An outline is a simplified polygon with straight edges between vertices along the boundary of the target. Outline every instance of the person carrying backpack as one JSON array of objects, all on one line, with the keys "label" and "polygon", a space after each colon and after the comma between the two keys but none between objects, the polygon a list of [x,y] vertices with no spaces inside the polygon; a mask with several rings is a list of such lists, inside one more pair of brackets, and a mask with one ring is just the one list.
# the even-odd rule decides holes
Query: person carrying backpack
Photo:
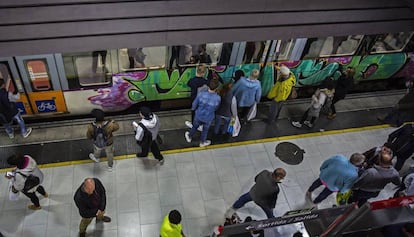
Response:
[{"label": "person carrying backpack", "polygon": [[139,115],[140,115],[141,119],[140,123],[133,122],[135,133],[135,138],[138,144],[141,148],[141,152],[137,154],[137,157],[147,157],[150,150],[153,154],[155,159],[157,159],[161,165],[164,163],[164,158],[160,152],[159,146],[156,141],[157,139],[160,127],[160,123],[157,115],[151,112],[150,108],[146,107],[141,107]]},{"label": "person carrying backpack", "polygon": [[108,161],[108,171],[112,171],[113,167],[113,153],[114,149],[113,144],[113,133],[119,129],[119,125],[113,120],[105,120],[103,111],[99,109],[94,109],[91,113],[95,118],[95,122],[88,125],[87,134],[86,133],[87,138],[93,140],[94,144],[94,152],[89,154],[89,158],[94,161],[98,163],[100,161],[99,159],[102,150],[106,150],[105,151]]}]

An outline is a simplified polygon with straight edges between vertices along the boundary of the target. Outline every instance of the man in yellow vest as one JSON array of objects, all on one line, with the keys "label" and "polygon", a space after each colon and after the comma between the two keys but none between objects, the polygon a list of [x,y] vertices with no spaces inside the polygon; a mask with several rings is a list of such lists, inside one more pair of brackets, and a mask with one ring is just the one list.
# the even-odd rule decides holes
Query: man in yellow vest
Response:
[{"label": "man in yellow vest", "polygon": [[286,66],[282,65],[281,67],[276,67],[276,69],[280,71],[280,75],[277,80],[275,84],[268,94],[266,98],[272,99],[269,113],[268,122],[271,123],[276,120],[278,116],[284,101],[287,100],[292,91],[293,86],[296,84],[296,79],[293,73]]},{"label": "man in yellow vest", "polygon": [[186,237],[183,232],[182,229],[181,219],[182,219],[180,212],[176,210],[172,210],[169,214],[165,216],[161,225],[160,232],[160,237]]}]

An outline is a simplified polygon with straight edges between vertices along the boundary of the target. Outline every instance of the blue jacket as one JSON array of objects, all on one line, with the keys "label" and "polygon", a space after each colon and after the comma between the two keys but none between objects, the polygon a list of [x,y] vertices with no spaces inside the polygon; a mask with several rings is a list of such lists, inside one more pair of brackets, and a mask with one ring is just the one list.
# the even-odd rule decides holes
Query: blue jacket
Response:
[{"label": "blue jacket", "polygon": [[243,77],[235,83],[235,84],[232,89],[232,91],[237,100],[237,103],[239,107],[249,107],[253,106],[254,102],[259,103],[261,98],[261,85],[259,80],[253,80]]},{"label": "blue jacket", "polygon": [[221,100],[220,96],[216,93],[215,92],[211,93],[208,91],[203,91],[199,93],[195,99],[192,104],[192,108],[195,112],[195,118],[203,122],[210,122],[214,119],[215,113],[215,112],[220,104]]},{"label": "blue jacket", "polygon": [[335,192],[338,191],[341,193],[344,193],[351,189],[354,183],[358,179],[357,167],[352,164],[349,159],[342,155],[336,155],[324,161],[320,168],[320,178],[322,182],[326,185],[328,189]]}]

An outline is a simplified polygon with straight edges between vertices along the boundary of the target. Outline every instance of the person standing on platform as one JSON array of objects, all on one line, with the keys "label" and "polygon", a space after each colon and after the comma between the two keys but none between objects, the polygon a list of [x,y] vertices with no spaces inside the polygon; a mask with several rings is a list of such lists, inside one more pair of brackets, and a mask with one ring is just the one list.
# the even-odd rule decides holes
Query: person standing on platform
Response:
[{"label": "person standing on platform", "polygon": [[141,107],[140,110],[141,121],[139,123],[133,122],[135,133],[135,138],[141,147],[141,152],[136,155],[139,157],[147,157],[150,150],[153,153],[154,157],[158,160],[161,165],[164,163],[164,158],[160,152],[159,146],[156,141],[159,133],[160,126],[160,122],[157,115],[151,112],[150,108],[146,107]]},{"label": "person standing on platform", "polygon": [[[187,86],[191,88],[190,95],[191,104],[194,101],[199,91],[207,90],[208,86],[208,81],[206,77],[205,79],[206,66],[204,65],[198,65],[196,69],[196,76],[192,78],[187,82]],[[195,112],[196,111],[192,110],[191,117],[191,121],[185,121],[185,125],[191,129],[194,121]]]},{"label": "person standing on platform", "polygon": [[185,132],[185,138],[188,143],[190,143],[198,127],[201,125],[203,126],[200,139],[200,147],[204,147],[210,145],[212,141],[207,140],[207,136],[209,128],[215,116],[215,112],[220,104],[221,100],[220,96],[216,92],[216,88],[217,90],[219,84],[218,80],[211,80],[209,84],[209,90],[200,92],[195,99],[192,104],[192,110],[195,111],[195,116],[193,122],[192,127],[190,131]]},{"label": "person standing on platform", "polygon": [[113,171],[113,154],[114,150],[113,141],[113,133],[119,129],[119,125],[113,120],[105,120],[103,111],[99,109],[94,109],[91,113],[95,118],[95,122],[88,125],[87,134],[86,133],[87,138],[94,141],[94,152],[89,154],[89,158],[94,161],[98,163],[100,161],[100,157],[102,150],[106,150],[105,151],[108,161],[108,168],[107,166],[108,171]]},{"label": "person standing on platform", "polygon": [[350,91],[353,86],[354,82],[355,69],[352,67],[348,67],[345,71],[336,82],[335,91],[331,104],[330,109],[331,110],[329,116],[328,114],[328,119],[335,119],[336,115],[336,111],[335,104],[339,101],[345,98],[346,94]]},{"label": "person standing on platform", "polygon": [[323,190],[313,201],[314,204],[318,204],[328,197],[328,196],[334,192],[344,193],[350,190],[352,186],[358,177],[358,167],[363,165],[365,158],[362,154],[355,153],[352,154],[350,159],[348,159],[342,155],[336,155],[323,162],[320,168],[320,173],[319,178],[314,181],[306,193],[307,198],[311,200],[311,196],[312,192],[320,186],[324,185],[325,187]]},{"label": "person standing on platform", "polygon": [[393,157],[392,144],[387,142],[382,145],[383,146],[374,147],[367,151],[362,154],[365,156],[365,164],[366,168],[370,168],[371,167],[375,164],[379,165],[379,161],[381,157],[382,156],[386,154],[390,154],[392,158]]},{"label": "person standing on platform", "polygon": [[[216,112],[215,117],[214,133],[216,137],[219,133],[222,135],[223,135],[227,134],[228,128],[232,117],[234,117],[237,115],[237,111],[232,111],[232,107],[233,95],[231,88],[233,84],[230,82],[228,83],[223,85],[221,89],[220,89],[218,93],[221,98],[221,102]],[[224,120],[224,124],[222,128],[220,133],[220,129],[221,121]]]},{"label": "person standing on platform", "polygon": [[400,171],[403,166],[405,162],[409,157],[413,155],[414,151],[414,124],[405,124],[405,125],[391,133],[388,137],[388,143],[390,143],[395,156],[397,157],[397,161],[394,167],[398,171]]},{"label": "person standing on platform", "polygon": [[247,202],[254,201],[255,204],[262,208],[268,218],[274,218],[273,211],[276,204],[277,199],[280,189],[278,184],[284,179],[286,175],[286,171],[282,168],[277,168],[272,172],[265,170],[256,175],[255,179],[255,183],[248,193],[246,193],[239,197],[239,199],[226,211],[225,216],[227,218],[231,218],[235,211],[240,208],[244,206]]},{"label": "person standing on platform", "polygon": [[350,203],[357,202],[358,206],[360,207],[367,202],[368,199],[373,198],[378,196],[381,190],[383,190],[386,185],[391,182],[396,185],[400,185],[400,179],[399,174],[392,166],[391,158],[392,160],[391,154],[385,154],[380,157],[379,165],[373,165],[373,167],[368,169],[364,171],[354,184],[352,188],[352,192],[350,197],[348,201]]},{"label": "person standing on platform", "polygon": [[277,80],[275,84],[266,97],[273,100],[271,102],[268,120],[269,123],[273,123],[278,117],[280,111],[283,105],[283,102],[286,101],[291,93],[293,87],[296,83],[296,79],[293,73],[291,73],[288,67],[283,65],[279,68],[276,68],[280,71],[280,75]]},{"label": "person standing on platform", "polygon": [[[16,193],[20,191],[31,200],[32,204],[28,205],[28,208],[32,210],[37,210],[41,209],[39,199],[35,193],[38,192],[47,199],[48,194],[42,185],[44,175],[41,170],[37,167],[37,163],[31,156],[27,155],[16,154],[11,156],[7,160],[8,165],[15,166],[12,172],[12,175],[6,175],[6,178],[12,179],[12,191]],[[27,179],[30,175],[34,176],[38,178],[38,182],[34,182],[31,178]]]},{"label": "person standing on platform", "polygon": [[105,216],[106,202],[106,191],[103,185],[99,179],[95,178],[86,178],[79,188],[76,190],[74,197],[74,201],[79,210],[79,213],[82,218],[81,219],[79,227],[79,237],[86,237],[86,230],[88,226],[96,216],[96,221],[111,222],[111,217]]},{"label": "person standing on platform", "polygon": [[237,100],[239,111],[239,117],[242,123],[247,123],[247,116],[249,111],[254,104],[260,102],[261,96],[262,91],[260,82],[258,79],[260,72],[258,69],[253,69],[250,74],[249,78],[241,77],[238,82],[233,85],[232,91]]},{"label": "person standing on platform", "polygon": [[160,230],[160,237],[186,237],[184,233],[183,233],[181,221],[182,219],[180,212],[176,210],[171,210],[168,215],[165,216],[162,222]]},{"label": "person standing on platform", "polygon": [[[17,107],[15,102],[11,101],[10,98],[16,100],[20,97],[17,89],[15,89],[14,93],[8,92],[6,88],[8,88],[8,83],[5,82],[3,78],[0,78],[0,123],[4,126],[7,133],[10,139],[14,139],[14,131],[12,127],[13,119],[19,124],[23,138],[27,138],[32,132],[32,128],[27,128],[23,119]],[[10,79],[8,82],[10,83]]]}]

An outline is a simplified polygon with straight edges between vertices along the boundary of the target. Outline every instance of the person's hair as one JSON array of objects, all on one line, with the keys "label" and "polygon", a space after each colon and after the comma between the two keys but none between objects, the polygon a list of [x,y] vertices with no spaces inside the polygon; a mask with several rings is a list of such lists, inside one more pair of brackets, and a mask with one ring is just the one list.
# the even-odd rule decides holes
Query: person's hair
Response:
[{"label": "person's hair", "polygon": [[8,157],[7,162],[10,165],[15,166],[20,169],[24,168],[24,164],[25,158],[24,160],[24,155],[23,155],[19,153],[15,153],[15,154]]},{"label": "person's hair", "polygon": [[257,79],[258,79],[259,75],[260,75],[260,71],[257,69],[253,69],[250,74],[250,78]]},{"label": "person's hair", "polygon": [[242,77],[246,76],[245,75],[243,71],[241,70],[237,70],[236,72],[235,70],[234,77],[234,78],[236,81]]},{"label": "person's hair", "polygon": [[303,234],[299,231],[298,231],[294,233],[292,237],[303,237]]},{"label": "person's hair", "polygon": [[393,146],[392,143],[388,142],[385,142],[383,145],[383,146],[388,148],[392,150]]},{"label": "person's hair", "polygon": [[91,113],[95,118],[96,122],[100,122],[104,121],[104,116],[105,116],[104,112],[100,109],[93,109],[91,112]]},{"label": "person's hair", "polygon": [[221,98],[222,98],[231,90],[232,84],[231,82],[224,84],[221,88],[218,93]]},{"label": "person's hair", "polygon": [[355,73],[355,68],[351,67],[347,67],[347,69],[350,69],[348,75],[348,76],[353,77],[354,77]]},{"label": "person's hair", "polygon": [[276,178],[284,178],[286,175],[286,171],[282,168],[276,168],[273,172],[273,176]]},{"label": "person's hair", "polygon": [[213,78],[215,79],[210,80],[209,87],[210,90],[216,90],[218,88],[219,84],[219,83],[218,79],[217,79]]},{"label": "person's hair", "polygon": [[379,163],[383,165],[388,165],[386,166],[392,165],[392,156],[389,154],[387,153],[380,156],[380,158]]},{"label": "person's hair", "polygon": [[350,158],[350,162],[354,165],[358,166],[363,164],[365,160],[365,156],[363,154],[357,153],[353,153],[355,154],[352,154]]},{"label": "person's hair", "polygon": [[5,83],[4,79],[0,77],[0,87],[2,87]]},{"label": "person's hair", "polygon": [[180,223],[182,218],[180,212],[176,210],[172,210],[172,212],[171,210],[168,216],[168,220],[169,218],[170,223],[174,224],[178,224]]},{"label": "person's hair", "polygon": [[325,88],[328,88],[326,89],[331,90],[335,88],[335,83],[332,77],[328,77],[324,80],[324,84]]},{"label": "person's hair", "polygon": [[198,66],[197,67],[196,72],[196,76],[201,77],[203,77],[205,75],[206,67],[205,65],[200,65]]}]

